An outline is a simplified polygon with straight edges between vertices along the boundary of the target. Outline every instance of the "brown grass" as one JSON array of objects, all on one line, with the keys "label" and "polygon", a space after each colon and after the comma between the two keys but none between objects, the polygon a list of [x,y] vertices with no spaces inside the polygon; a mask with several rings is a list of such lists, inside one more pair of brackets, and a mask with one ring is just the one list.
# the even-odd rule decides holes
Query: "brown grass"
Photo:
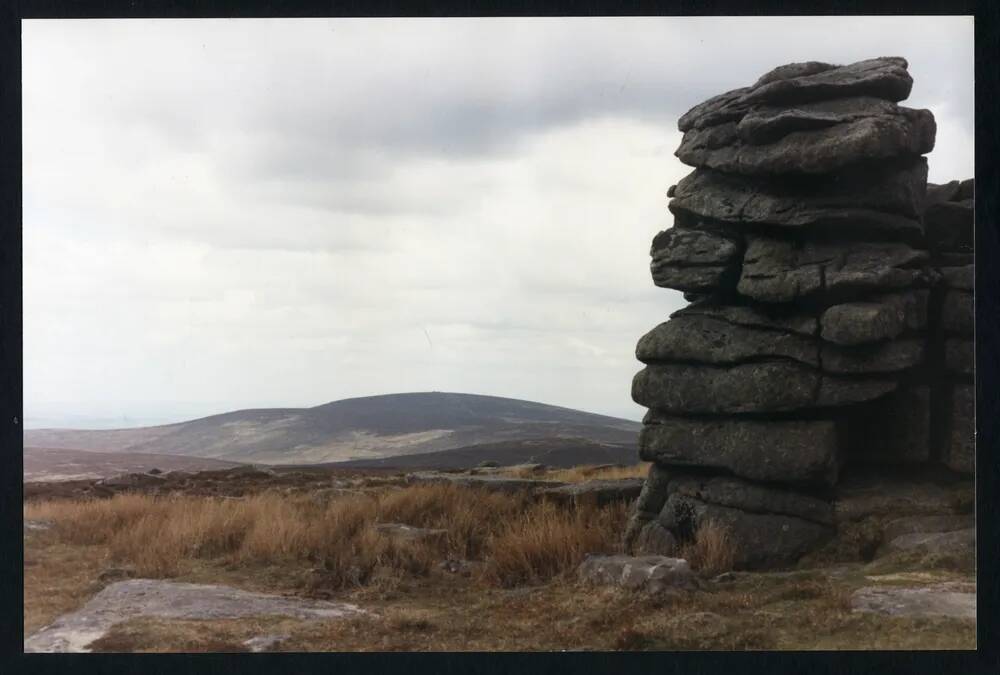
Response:
[{"label": "brown grass", "polygon": [[[573,569],[586,552],[614,549],[627,512],[624,505],[602,509],[561,510],[550,503],[535,503],[525,496],[486,492],[450,485],[420,485],[373,495],[349,495],[321,504],[307,497],[263,493],[240,499],[181,496],[118,495],[110,499],[41,501],[25,505],[25,517],[53,521],[56,534],[67,544],[107,546],[111,561],[130,565],[139,576],[172,577],[189,570],[193,561],[218,559],[232,565],[308,563],[317,567],[316,584],[328,589],[392,582],[403,576],[425,576],[437,562],[447,557],[484,561],[483,582],[506,585],[522,580],[544,580]],[[418,527],[439,528],[448,531],[446,538],[404,542],[375,530],[375,522],[399,522]]]},{"label": "brown grass", "polygon": [[697,570],[707,575],[713,575],[732,570],[734,565],[735,551],[734,543],[727,528],[717,522],[709,520],[701,524],[695,533],[693,541],[682,545],[679,553],[679,557],[686,559],[693,569]]},{"label": "brown grass", "polygon": [[548,502],[543,502],[528,509],[491,538],[485,576],[494,583],[504,586],[541,582],[574,569],[588,552],[611,552],[618,549],[621,529],[627,516],[627,505],[620,503],[601,509],[586,507],[573,510],[564,510]]},{"label": "brown grass", "polygon": [[644,462],[629,466],[617,466],[602,468],[598,465],[584,465],[563,469],[550,470],[543,476],[522,472],[512,472],[525,474],[520,477],[542,477],[546,479],[567,482],[581,482],[591,480],[610,480],[628,478],[645,478],[648,474],[650,463]]}]

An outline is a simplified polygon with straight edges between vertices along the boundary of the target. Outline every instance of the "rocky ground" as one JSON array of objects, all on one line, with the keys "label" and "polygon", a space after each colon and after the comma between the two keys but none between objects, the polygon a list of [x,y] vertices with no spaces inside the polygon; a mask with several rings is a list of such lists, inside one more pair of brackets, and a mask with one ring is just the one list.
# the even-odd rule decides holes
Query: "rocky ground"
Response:
[{"label": "rocky ground", "polygon": [[[644,467],[550,470],[536,465],[445,473],[316,472],[245,469],[162,476],[138,475],[111,480],[26,486],[25,555],[25,648],[32,651],[579,650],[768,649],[970,649],[975,647],[975,585],[970,515],[884,517],[877,538],[866,530],[864,514],[889,513],[901,502],[913,513],[938,510],[951,499],[944,488],[893,494],[856,481],[851,498],[842,500],[840,511],[860,524],[797,568],[763,572],[719,571],[693,555],[690,564],[652,555],[636,560],[620,556],[615,544]],[[380,540],[424,547],[431,563],[388,566],[391,574],[354,583],[324,584],[332,572],[296,555],[256,558],[203,551],[190,554],[176,571],[152,576],[118,539],[84,544],[67,529],[64,506],[144,494],[228,508],[267,494],[304,504],[370,499],[393,500],[399,522],[369,522]],[[455,531],[461,527],[458,513],[406,523],[398,504],[429,490],[443,490],[475,500],[456,503],[456,511],[486,500],[494,511],[509,503],[538,516],[537,524],[482,523],[491,534],[466,558],[455,555]],[[538,574],[489,576],[501,552],[489,538],[503,538]],[[558,547],[558,537],[583,541],[560,559],[546,558],[544,552]],[[577,529],[557,532],[549,524],[574,513],[585,517],[565,521]],[[844,562],[844,551],[860,544],[866,559]],[[599,523],[603,531],[584,535],[588,522]],[[545,530],[534,540],[531,529]]]}]

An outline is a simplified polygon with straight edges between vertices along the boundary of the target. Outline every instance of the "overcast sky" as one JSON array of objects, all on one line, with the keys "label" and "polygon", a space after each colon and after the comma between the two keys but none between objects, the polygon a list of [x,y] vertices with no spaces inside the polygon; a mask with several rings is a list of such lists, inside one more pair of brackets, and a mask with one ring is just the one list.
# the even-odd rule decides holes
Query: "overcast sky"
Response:
[{"label": "overcast sky", "polygon": [[675,159],[677,117],[706,97],[749,84],[773,66],[806,59],[843,63],[884,55],[905,56],[916,84],[906,105],[931,108],[938,122],[937,147],[929,157],[932,182],[972,176],[973,169],[973,29],[971,17],[825,18],[432,19],[24,21],[24,395],[27,426],[118,426],[173,421],[246,407],[309,406],[347,397],[406,391],[451,391],[510,396],[636,419],[643,413],[629,395],[636,339],[684,303],[679,293],[653,287],[648,268],[650,239],[671,224],[664,191],[691,169]]}]

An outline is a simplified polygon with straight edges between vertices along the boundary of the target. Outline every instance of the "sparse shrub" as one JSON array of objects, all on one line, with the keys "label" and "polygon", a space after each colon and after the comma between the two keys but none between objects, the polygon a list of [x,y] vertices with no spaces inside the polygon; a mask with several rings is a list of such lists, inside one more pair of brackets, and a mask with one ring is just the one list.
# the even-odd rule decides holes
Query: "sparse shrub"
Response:
[{"label": "sparse shrub", "polygon": [[712,520],[706,520],[700,524],[694,532],[692,540],[682,545],[680,551],[680,556],[688,561],[692,568],[706,574],[717,574],[732,570],[736,556],[735,545],[729,532],[728,528]]}]

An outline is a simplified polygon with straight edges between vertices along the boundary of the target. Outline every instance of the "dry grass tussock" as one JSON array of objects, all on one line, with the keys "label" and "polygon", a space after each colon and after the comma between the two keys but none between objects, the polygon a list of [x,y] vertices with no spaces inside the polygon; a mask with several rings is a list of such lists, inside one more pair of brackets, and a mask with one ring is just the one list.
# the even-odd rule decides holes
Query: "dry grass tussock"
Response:
[{"label": "dry grass tussock", "polygon": [[[308,497],[262,493],[242,499],[126,494],[103,500],[56,500],[25,504],[25,517],[52,521],[59,539],[73,545],[106,545],[111,560],[132,566],[141,576],[166,577],[180,575],[196,559],[220,560],[233,565],[303,563],[322,570],[323,585],[336,588],[364,585],[407,575],[422,576],[445,557],[483,561],[481,581],[504,586],[524,580],[544,580],[572,570],[586,552],[615,550],[627,514],[625,505],[596,509],[565,510],[518,495],[491,493],[448,485],[420,485],[378,494],[350,495],[322,503]],[[373,528],[376,522],[398,522],[420,527],[447,529],[447,537],[406,542],[384,534]]]},{"label": "dry grass tussock", "polygon": [[726,527],[714,521],[709,520],[700,525],[694,535],[693,541],[683,544],[679,552],[679,557],[684,558],[688,561],[692,568],[706,574],[719,574],[733,569],[736,551],[735,544]]}]

